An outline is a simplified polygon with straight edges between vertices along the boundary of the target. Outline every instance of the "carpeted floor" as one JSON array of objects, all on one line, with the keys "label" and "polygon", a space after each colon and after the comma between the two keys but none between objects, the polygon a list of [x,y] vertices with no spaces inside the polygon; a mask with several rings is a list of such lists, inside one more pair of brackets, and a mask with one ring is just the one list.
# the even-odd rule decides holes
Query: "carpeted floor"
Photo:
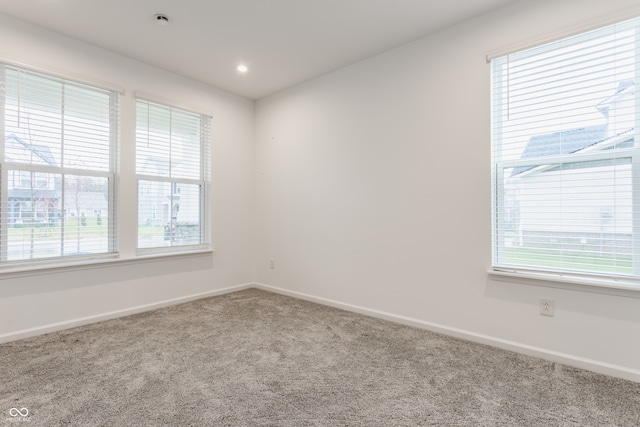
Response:
[{"label": "carpeted floor", "polygon": [[[0,424],[40,426],[375,426],[640,426],[640,385],[549,362],[267,292],[252,289],[92,325],[0,345]],[[24,418],[12,408],[29,410]]]}]

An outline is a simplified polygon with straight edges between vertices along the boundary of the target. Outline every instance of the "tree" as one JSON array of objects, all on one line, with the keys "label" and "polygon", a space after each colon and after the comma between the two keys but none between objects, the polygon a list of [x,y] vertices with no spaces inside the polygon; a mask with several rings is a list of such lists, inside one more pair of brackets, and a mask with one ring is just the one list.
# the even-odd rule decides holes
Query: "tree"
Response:
[{"label": "tree", "polygon": [[[65,208],[69,210],[68,206],[71,206],[74,212],[74,216],[76,217],[76,250],[79,254],[81,247],[81,236],[82,218],[85,214],[80,210],[90,208],[92,206],[83,206],[82,196],[92,185],[90,177],[80,176],[65,175],[63,179],[64,183],[65,199]],[[84,225],[86,225],[86,218],[84,218]]]}]

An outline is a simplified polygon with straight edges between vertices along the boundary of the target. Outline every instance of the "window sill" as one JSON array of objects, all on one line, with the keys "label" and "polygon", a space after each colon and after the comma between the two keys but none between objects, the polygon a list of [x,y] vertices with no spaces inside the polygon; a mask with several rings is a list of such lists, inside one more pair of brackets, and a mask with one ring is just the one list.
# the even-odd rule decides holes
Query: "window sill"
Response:
[{"label": "window sill", "polygon": [[88,270],[118,266],[126,266],[159,261],[167,258],[176,259],[210,255],[214,252],[210,247],[206,249],[202,249],[178,252],[168,252],[140,255],[136,257],[126,258],[113,257],[88,260],[62,262],[51,264],[24,265],[0,269],[0,280],[4,280],[16,278],[43,275],[48,275],[54,273],[61,273]]},{"label": "window sill", "polygon": [[488,272],[490,278],[498,281],[522,284],[536,286],[541,286],[572,290],[577,291],[588,292],[627,297],[640,298],[640,283],[634,281],[626,278],[600,278],[575,275],[512,270],[491,268]]}]

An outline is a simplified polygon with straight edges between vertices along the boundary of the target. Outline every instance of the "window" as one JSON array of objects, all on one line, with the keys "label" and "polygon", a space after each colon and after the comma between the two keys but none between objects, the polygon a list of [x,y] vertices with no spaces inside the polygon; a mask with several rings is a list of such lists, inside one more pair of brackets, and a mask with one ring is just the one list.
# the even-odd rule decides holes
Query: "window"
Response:
[{"label": "window", "polygon": [[640,125],[640,96],[635,86],[640,80],[640,18],[628,21],[497,58],[491,61],[492,91],[493,269],[504,270],[611,277],[638,278],[640,274],[640,142],[638,136]]},{"label": "window", "polygon": [[[7,266],[21,263],[46,262],[84,256],[111,256],[117,253],[116,219],[116,155],[119,131],[119,93],[36,72],[8,64],[0,64],[0,264]],[[95,215],[96,209],[101,212],[100,218]]]},{"label": "window", "polygon": [[208,211],[210,117],[197,113],[144,99],[137,98],[136,141],[136,167],[138,187],[138,249],[167,248],[174,250],[197,248],[208,246]]}]

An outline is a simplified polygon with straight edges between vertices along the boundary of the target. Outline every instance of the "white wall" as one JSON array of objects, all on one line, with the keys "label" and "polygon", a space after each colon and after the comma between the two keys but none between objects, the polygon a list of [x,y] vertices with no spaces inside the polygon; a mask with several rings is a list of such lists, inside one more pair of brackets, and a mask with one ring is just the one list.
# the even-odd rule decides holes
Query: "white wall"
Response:
[{"label": "white wall", "polygon": [[[252,274],[247,262],[251,249],[252,166],[254,103],[245,99],[66,37],[0,15],[0,57],[124,86],[126,93],[122,100],[122,170],[134,171],[135,106],[132,91],[142,91],[213,115],[212,125],[213,143],[212,194],[215,253],[178,259],[160,259],[140,264],[117,264],[94,269],[18,277],[5,275],[0,280],[0,341],[67,326],[75,321],[94,320],[102,316],[199,294],[216,291],[252,282]],[[122,231],[122,257],[131,257],[135,246],[136,206],[136,184],[125,179],[121,184],[121,217],[133,218]]]},{"label": "white wall", "polygon": [[[580,26],[637,5],[637,0],[533,0],[518,3],[258,101],[256,108],[256,244],[255,265],[257,281],[286,292],[400,320],[640,381],[640,299],[526,284],[491,280],[486,273],[491,263],[490,214],[490,115],[489,68],[485,60],[486,52]],[[552,318],[539,315],[539,298],[555,299],[556,315]],[[275,269],[270,269],[270,258],[275,260]]]}]

